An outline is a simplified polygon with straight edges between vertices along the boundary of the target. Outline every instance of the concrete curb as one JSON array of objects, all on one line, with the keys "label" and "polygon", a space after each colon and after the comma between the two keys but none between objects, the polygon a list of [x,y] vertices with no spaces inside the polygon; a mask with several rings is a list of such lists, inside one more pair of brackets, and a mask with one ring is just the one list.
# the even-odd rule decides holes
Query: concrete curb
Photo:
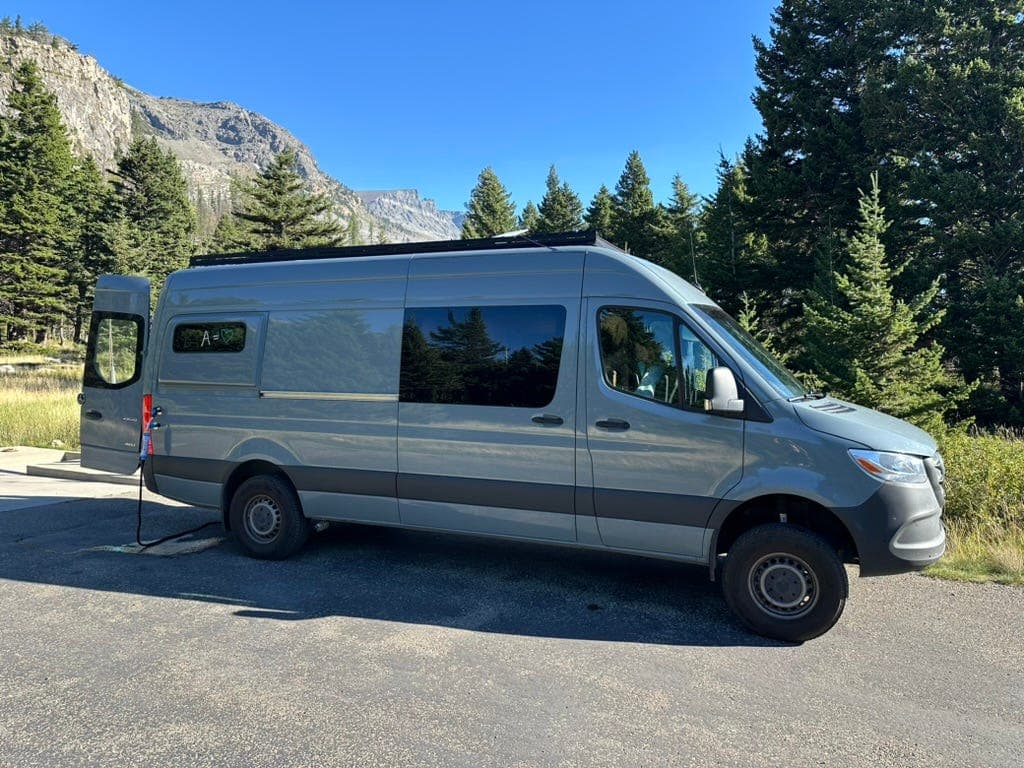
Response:
[{"label": "concrete curb", "polygon": [[27,465],[25,474],[42,477],[89,481],[128,485],[138,485],[138,475],[123,475],[105,472],[81,467],[79,458],[56,462]]}]

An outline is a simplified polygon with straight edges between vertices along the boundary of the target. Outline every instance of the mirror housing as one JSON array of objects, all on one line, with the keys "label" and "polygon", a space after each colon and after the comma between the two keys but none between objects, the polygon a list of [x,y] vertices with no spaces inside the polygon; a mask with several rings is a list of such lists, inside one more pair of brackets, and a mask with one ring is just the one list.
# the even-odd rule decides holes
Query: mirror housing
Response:
[{"label": "mirror housing", "polygon": [[744,400],[739,398],[738,385],[734,375],[728,367],[721,366],[712,369],[708,372],[706,386],[705,411],[720,413],[742,414],[745,409]]}]

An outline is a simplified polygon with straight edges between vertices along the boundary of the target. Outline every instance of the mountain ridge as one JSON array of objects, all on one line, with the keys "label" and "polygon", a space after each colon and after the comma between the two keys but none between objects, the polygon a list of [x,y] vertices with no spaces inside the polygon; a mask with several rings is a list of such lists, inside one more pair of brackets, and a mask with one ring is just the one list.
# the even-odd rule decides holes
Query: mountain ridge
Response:
[{"label": "mountain ridge", "polygon": [[6,101],[13,84],[13,70],[28,57],[36,61],[45,86],[54,93],[76,154],[92,154],[101,168],[113,169],[134,138],[150,136],[179,159],[205,235],[211,233],[218,217],[230,208],[232,183],[260,172],[282,149],[296,150],[299,171],[311,191],[325,194],[332,201],[331,215],[345,227],[355,218],[360,238],[367,242],[384,239],[395,242],[454,239],[460,236],[462,213],[441,210],[432,199],[420,197],[416,189],[356,191],[320,169],[311,149],[283,126],[230,100],[202,103],[171,96],[155,97],[131,86],[106,71],[93,56],[81,53],[64,39],[47,34],[43,40],[26,34],[9,33],[0,35],[0,114],[7,112]]}]

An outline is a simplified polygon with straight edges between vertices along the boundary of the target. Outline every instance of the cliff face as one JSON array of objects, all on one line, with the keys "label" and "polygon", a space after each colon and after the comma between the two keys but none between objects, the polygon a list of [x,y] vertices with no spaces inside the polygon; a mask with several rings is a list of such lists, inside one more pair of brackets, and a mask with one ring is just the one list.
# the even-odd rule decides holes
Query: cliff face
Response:
[{"label": "cliff face", "polygon": [[101,167],[111,167],[117,155],[126,150],[131,141],[131,122],[128,92],[122,83],[109,75],[92,57],[79,54],[65,44],[45,44],[22,36],[0,36],[0,114],[7,113],[7,98],[13,83],[13,72],[27,57],[35,60],[46,85],[55,95],[76,152],[92,154]]},{"label": "cliff face", "polygon": [[432,234],[434,239],[459,239],[464,213],[440,210],[432,199],[421,199],[416,189],[402,189],[382,191],[360,191],[356,193],[369,212],[380,219],[386,220],[411,232],[427,232]]},{"label": "cliff face", "polygon": [[364,239],[384,237],[393,242],[458,238],[462,214],[439,210],[432,200],[421,200],[416,189],[357,193],[321,170],[309,149],[284,128],[257,113],[228,102],[204,104],[173,98],[158,98],[133,89],[104,70],[94,58],[80,54],[67,42],[35,39],[24,35],[0,35],[0,113],[4,113],[14,70],[24,59],[35,59],[46,87],[54,92],[77,154],[91,153],[102,168],[114,168],[117,159],[137,136],[152,136],[179,159],[201,218],[208,227],[230,206],[231,180],[256,174],[280,152],[288,147],[297,151],[299,169],[312,191],[325,193],[334,203],[333,215],[345,225],[355,215]]},{"label": "cliff face", "polygon": [[[171,98],[157,98],[130,88],[128,93],[134,135],[153,136],[160,144],[174,153],[181,163],[201,212],[207,209],[220,214],[230,205],[230,179],[254,175],[269,164],[275,155],[288,148],[296,149],[299,172],[306,180],[310,189],[328,195],[335,205],[333,214],[346,224],[353,214],[370,224],[369,217],[362,214],[362,203],[350,189],[321,171],[308,148],[285,129],[260,115],[228,102],[205,104]],[[384,222],[385,230],[392,229]]]}]

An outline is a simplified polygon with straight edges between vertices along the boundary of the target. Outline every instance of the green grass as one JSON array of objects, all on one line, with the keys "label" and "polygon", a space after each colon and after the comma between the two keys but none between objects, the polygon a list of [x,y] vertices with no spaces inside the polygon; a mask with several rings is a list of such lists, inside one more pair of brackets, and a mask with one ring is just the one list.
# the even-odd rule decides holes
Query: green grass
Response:
[{"label": "green grass", "polygon": [[[14,366],[15,372],[0,373],[0,446],[20,445],[42,447],[75,448],[79,443],[79,407],[75,399],[81,388],[82,367],[80,363],[50,363],[46,359],[58,357],[46,350],[37,354],[15,353],[0,355],[0,370],[7,365]],[[76,354],[60,355],[61,359],[74,358]]]},{"label": "green grass", "polygon": [[940,562],[925,571],[930,576],[977,582],[986,581],[1008,584],[1024,585],[1024,436],[1008,429],[985,434],[951,434],[943,440],[942,449],[947,468],[947,503],[944,514],[950,538],[947,553]]}]

